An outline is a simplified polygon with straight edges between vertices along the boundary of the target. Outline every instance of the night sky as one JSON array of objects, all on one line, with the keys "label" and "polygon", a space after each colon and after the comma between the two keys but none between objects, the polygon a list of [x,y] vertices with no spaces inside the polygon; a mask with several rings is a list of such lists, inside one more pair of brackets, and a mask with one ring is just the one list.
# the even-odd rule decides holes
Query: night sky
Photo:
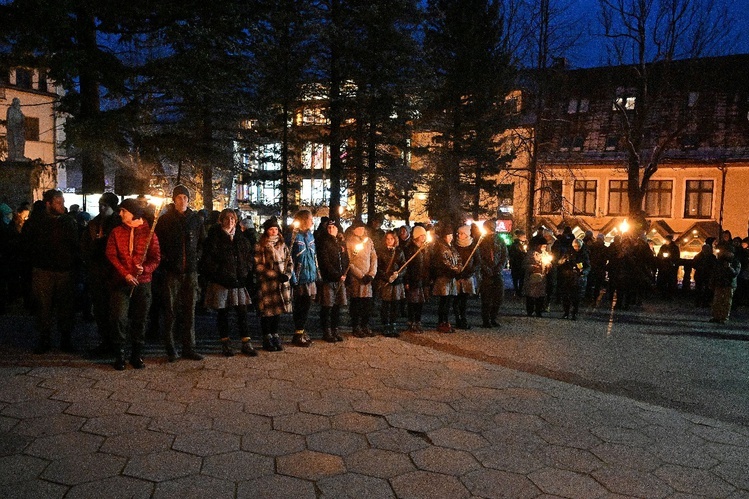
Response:
[{"label": "night sky", "polygon": [[[568,14],[574,19],[578,20],[577,24],[584,30],[583,37],[579,45],[568,53],[568,59],[573,67],[587,67],[607,65],[606,52],[604,45],[605,41],[598,35],[601,29],[598,13],[599,9],[599,0],[568,0],[572,2]],[[749,0],[719,0],[727,5],[735,22],[736,30],[734,42],[725,45],[719,53],[714,55],[721,55],[749,53]]]}]

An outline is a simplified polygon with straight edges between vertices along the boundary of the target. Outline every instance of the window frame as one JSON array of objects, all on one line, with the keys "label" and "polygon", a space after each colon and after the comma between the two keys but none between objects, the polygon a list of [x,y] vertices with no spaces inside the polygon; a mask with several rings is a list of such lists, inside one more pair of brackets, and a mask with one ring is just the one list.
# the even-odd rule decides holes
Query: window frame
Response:
[{"label": "window frame", "polygon": [[[643,200],[646,216],[651,217],[656,217],[671,218],[673,215],[673,180],[667,179],[650,179]],[[668,207],[666,212],[660,211],[653,213],[650,212],[648,208],[649,205],[648,201],[651,196],[656,196],[655,206],[661,208],[667,205]],[[667,189],[661,186],[665,183],[669,183],[670,187]],[[668,202],[664,203],[662,198],[666,195],[668,196]],[[659,187],[653,187],[657,183]]]},{"label": "window frame", "polygon": [[[608,216],[620,216],[629,214],[628,182],[628,180],[614,179],[616,180],[609,180],[607,202],[608,200],[607,213]],[[613,211],[612,208],[613,204],[612,199],[612,194],[616,194],[615,193],[619,195],[618,211]],[[613,183],[617,183],[620,185],[615,188]]]},{"label": "window frame", "polygon": [[543,180],[541,184],[541,193],[539,201],[539,214],[552,215],[561,214],[563,210],[563,181],[554,179],[555,180]]},{"label": "window frame", "polygon": [[[695,219],[708,219],[712,218],[714,198],[715,181],[711,179],[687,179],[685,183],[684,196],[684,218]],[[691,204],[690,199],[690,195],[696,195],[698,212],[695,216],[689,213],[689,208]],[[696,189],[689,186],[694,183],[698,183]],[[708,201],[702,201],[705,195],[709,196]],[[707,208],[708,214],[703,214],[703,208]],[[710,185],[709,189],[702,185]]]},{"label": "window frame", "polygon": [[[573,214],[580,215],[595,216],[597,205],[597,180],[586,180],[575,180],[573,187]],[[592,203],[592,210],[587,212],[586,208],[591,201]],[[582,194],[582,202],[578,202],[578,195]],[[581,188],[578,184],[586,184]],[[590,184],[592,184],[592,188],[590,188]]]}]

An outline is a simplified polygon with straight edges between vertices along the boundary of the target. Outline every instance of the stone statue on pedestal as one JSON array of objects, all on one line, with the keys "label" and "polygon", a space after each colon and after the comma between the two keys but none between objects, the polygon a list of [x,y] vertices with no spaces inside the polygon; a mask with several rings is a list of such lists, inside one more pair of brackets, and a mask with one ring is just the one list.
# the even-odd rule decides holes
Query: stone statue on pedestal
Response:
[{"label": "stone statue on pedestal", "polygon": [[25,133],[24,116],[21,110],[20,98],[15,97],[7,111],[6,118],[7,139],[8,147],[8,161],[26,161],[25,155]]}]

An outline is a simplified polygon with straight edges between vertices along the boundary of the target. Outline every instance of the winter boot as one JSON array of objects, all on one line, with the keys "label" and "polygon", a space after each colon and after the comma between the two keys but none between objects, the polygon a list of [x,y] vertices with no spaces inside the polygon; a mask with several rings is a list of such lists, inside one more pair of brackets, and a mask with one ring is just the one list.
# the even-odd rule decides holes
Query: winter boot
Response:
[{"label": "winter boot", "polygon": [[137,369],[141,369],[145,368],[145,364],[142,358],[142,345],[133,344],[130,359],[130,363],[133,368]]},{"label": "winter boot", "polygon": [[231,340],[227,337],[221,339],[222,347],[222,354],[226,357],[232,357],[236,354],[235,353],[231,345]]},{"label": "winter boot", "polygon": [[281,338],[277,333],[272,335],[272,343],[274,347],[275,351],[283,351],[283,347]]},{"label": "winter boot", "polygon": [[114,360],[113,366],[115,370],[121,371],[125,370],[126,367],[125,354],[123,349],[118,349],[116,353],[115,362]]},{"label": "winter boot", "polygon": [[326,328],[323,332],[323,341],[325,341],[331,343],[336,342],[337,340],[332,331],[330,328]]},{"label": "winter boot", "polygon": [[333,328],[332,330],[332,334],[337,342],[343,342],[344,340],[345,339],[341,336],[339,331],[338,328]]},{"label": "winter boot", "polygon": [[262,342],[262,346],[264,350],[271,352],[276,351],[275,344],[273,338],[271,334],[266,334],[263,338]]}]

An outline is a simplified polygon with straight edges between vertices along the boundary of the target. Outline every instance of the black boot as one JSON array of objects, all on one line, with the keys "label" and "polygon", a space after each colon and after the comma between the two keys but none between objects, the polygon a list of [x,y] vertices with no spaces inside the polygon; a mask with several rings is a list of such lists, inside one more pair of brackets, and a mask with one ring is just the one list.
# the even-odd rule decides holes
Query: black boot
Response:
[{"label": "black boot", "polygon": [[275,345],[274,344],[272,335],[268,334],[265,334],[262,341],[262,346],[264,350],[271,352],[276,351]]},{"label": "black boot", "polygon": [[233,348],[232,350],[231,341],[229,338],[222,338],[221,342],[222,344],[222,354],[226,357],[233,357],[235,354]]},{"label": "black boot", "polygon": [[121,371],[125,370],[126,367],[125,354],[123,349],[118,349],[116,353],[115,362],[114,360],[113,366],[115,370]]},{"label": "black boot", "polygon": [[333,334],[332,330],[329,328],[327,328],[323,330],[323,341],[331,343],[336,342],[337,340]]},{"label": "black boot", "polygon": [[131,366],[136,369],[141,369],[145,368],[145,364],[142,358],[142,346],[140,345],[133,344],[131,353],[130,362]]}]

